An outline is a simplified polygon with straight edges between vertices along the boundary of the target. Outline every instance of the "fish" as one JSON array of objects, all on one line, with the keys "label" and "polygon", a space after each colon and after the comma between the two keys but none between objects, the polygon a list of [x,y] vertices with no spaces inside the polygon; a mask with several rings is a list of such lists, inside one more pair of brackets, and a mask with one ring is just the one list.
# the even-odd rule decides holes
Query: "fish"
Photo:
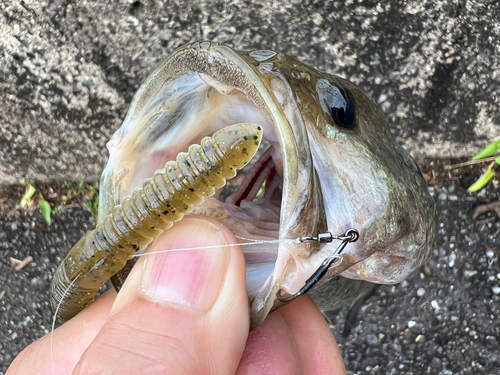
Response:
[{"label": "fish", "polygon": [[[149,75],[135,94],[125,120],[108,143],[110,157],[100,181],[98,225],[102,224],[111,213],[178,153],[221,130],[239,123],[258,124],[263,130],[263,139],[255,156],[231,182],[217,190],[213,196],[192,207],[191,214],[210,216],[229,228],[242,243],[255,243],[242,248],[246,263],[247,292],[250,303],[251,328],[258,327],[271,312],[289,302],[279,295],[295,295],[328,257],[337,251],[339,243],[294,240],[323,233],[343,233],[350,229],[357,230],[358,240],[345,246],[339,262],[335,262],[310,292],[320,309],[329,310],[345,306],[374,288],[373,284],[393,284],[401,282],[430,257],[436,236],[437,210],[418,165],[408,152],[396,143],[379,108],[360,88],[346,79],[314,69],[287,55],[272,50],[240,51],[215,42],[196,42],[178,48]],[[132,265],[131,261],[124,269],[114,274],[112,280],[118,290]],[[63,304],[72,305],[62,296],[58,300]]]}]

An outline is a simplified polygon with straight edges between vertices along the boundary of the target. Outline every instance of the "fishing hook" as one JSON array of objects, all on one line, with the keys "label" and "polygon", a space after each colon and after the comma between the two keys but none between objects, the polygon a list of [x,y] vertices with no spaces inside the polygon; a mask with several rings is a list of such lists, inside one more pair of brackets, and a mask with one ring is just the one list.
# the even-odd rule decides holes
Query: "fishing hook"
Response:
[{"label": "fishing hook", "polygon": [[304,286],[295,294],[287,296],[282,296],[281,289],[277,292],[277,297],[280,302],[290,302],[305,294],[313,288],[327,272],[330,267],[336,267],[342,263],[343,258],[341,254],[348,243],[356,242],[359,238],[359,232],[355,229],[348,229],[345,233],[338,235],[334,235],[329,232],[321,233],[316,236],[307,236],[299,238],[299,242],[307,242],[314,241],[320,243],[330,243],[334,240],[341,240],[341,243],[334,253],[327,257],[309,279],[307,279]]}]

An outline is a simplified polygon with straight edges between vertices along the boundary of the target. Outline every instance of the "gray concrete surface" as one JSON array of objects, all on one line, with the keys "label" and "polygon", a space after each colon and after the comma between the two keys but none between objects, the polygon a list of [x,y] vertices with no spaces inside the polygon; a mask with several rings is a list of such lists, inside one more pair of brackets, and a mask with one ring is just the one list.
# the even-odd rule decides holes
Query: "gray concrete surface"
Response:
[{"label": "gray concrete surface", "polygon": [[84,0],[27,1],[15,0],[0,2],[0,184],[10,184],[25,178],[40,180],[97,180],[106,160],[105,143],[124,117],[131,98],[140,83],[161,60],[178,46],[197,40],[212,40],[229,44],[239,49],[275,49],[290,54],[315,67],[345,76],[361,86],[379,103],[399,141],[415,155],[437,157],[471,155],[492,138],[500,136],[500,4],[494,0],[428,0],[390,1],[383,5],[374,0],[320,1],[185,1],[117,1],[95,2]]}]

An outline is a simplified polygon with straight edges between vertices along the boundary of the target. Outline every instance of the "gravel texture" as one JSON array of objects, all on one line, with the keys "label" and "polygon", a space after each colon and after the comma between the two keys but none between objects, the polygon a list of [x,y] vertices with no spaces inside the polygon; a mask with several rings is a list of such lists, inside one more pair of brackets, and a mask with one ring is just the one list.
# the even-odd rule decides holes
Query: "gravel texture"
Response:
[{"label": "gravel texture", "polygon": [[102,2],[58,0],[48,1],[13,0],[0,3],[0,184],[17,182],[26,177],[38,180],[96,180],[106,160],[105,143],[124,118],[129,102],[140,83],[159,62],[177,47],[192,41],[211,40],[229,44],[238,49],[274,49],[290,54],[317,68],[345,76],[361,86],[379,103],[399,141],[416,155],[439,156],[456,156],[471,155],[498,131],[500,115],[500,3],[495,0],[442,1],[426,0],[380,2],[371,0],[323,1],[220,1],[109,1]]},{"label": "gravel texture", "polygon": [[491,187],[476,197],[466,193],[464,187],[469,186],[459,180],[433,183],[429,188],[436,200],[440,211],[438,236],[435,249],[428,263],[411,275],[406,281],[394,286],[384,286],[362,307],[358,317],[359,323],[347,339],[340,339],[346,311],[333,315],[332,329],[338,340],[349,374],[439,374],[443,375],[462,374],[500,374],[500,341],[500,265],[498,261],[500,254],[500,223],[494,215],[481,216],[476,220],[471,220],[471,210],[484,200],[491,201],[499,198],[499,190]]},{"label": "gravel texture", "polygon": [[[500,191],[492,185],[476,196],[467,193],[466,188],[479,174],[478,168],[467,168],[444,173],[440,163],[423,164],[429,188],[441,210],[437,243],[433,254],[428,263],[409,277],[407,281],[394,286],[382,286],[360,310],[358,324],[346,340],[341,337],[346,310],[330,314],[332,329],[339,343],[349,374],[442,374],[498,374],[500,365],[499,343],[500,339],[500,222],[493,214],[481,215],[477,220],[471,220],[471,210],[479,204],[499,199]],[[48,332],[52,321],[49,299],[50,280],[55,269],[68,250],[93,224],[93,214],[82,208],[68,208],[55,215],[53,222],[49,228],[35,206],[26,211],[15,208],[25,190],[23,186],[0,189],[0,199],[6,198],[0,207],[0,293],[5,292],[0,300],[0,375],[4,374],[8,366],[18,353],[30,343]],[[62,189],[58,186],[42,188],[45,198],[57,205],[62,202],[61,197],[70,195],[66,188]],[[9,258],[22,260],[30,255],[34,261],[18,272]]]}]

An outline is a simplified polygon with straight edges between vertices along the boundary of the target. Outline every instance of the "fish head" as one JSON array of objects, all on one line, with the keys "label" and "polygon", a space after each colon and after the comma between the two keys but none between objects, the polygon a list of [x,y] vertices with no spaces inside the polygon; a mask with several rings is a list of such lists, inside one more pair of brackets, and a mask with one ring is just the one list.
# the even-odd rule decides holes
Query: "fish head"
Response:
[{"label": "fish head", "polygon": [[278,297],[279,293],[295,294],[326,258],[335,253],[340,243],[299,242],[295,239],[327,232],[338,234],[352,228],[359,232],[359,241],[346,245],[340,264],[330,268],[318,285],[338,276],[389,284],[400,282],[428,258],[432,249],[436,228],[436,209],[417,164],[393,139],[381,112],[362,90],[345,79],[315,70],[284,54],[267,50],[240,52],[216,43],[202,42],[181,47],[157,67],[136,93],[124,123],[108,144],[110,158],[101,180],[99,220],[134,189],[180,152],[223,127],[242,122],[260,124],[264,130],[264,149],[228,194],[224,189],[195,209],[195,213],[213,217],[228,227],[243,242],[255,242],[250,246],[242,246],[247,264],[247,290],[251,305],[252,328],[258,326],[270,312],[285,304]]}]

